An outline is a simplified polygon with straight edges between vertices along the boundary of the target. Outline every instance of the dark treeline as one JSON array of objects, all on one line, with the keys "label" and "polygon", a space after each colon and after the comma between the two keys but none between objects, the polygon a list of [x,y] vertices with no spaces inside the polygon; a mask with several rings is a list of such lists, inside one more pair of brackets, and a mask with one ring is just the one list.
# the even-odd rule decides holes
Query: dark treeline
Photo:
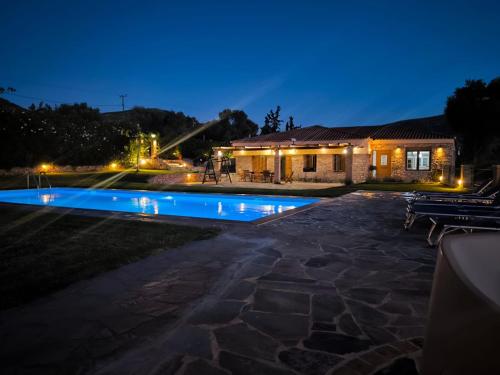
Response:
[{"label": "dark treeline", "polygon": [[500,164],[500,76],[487,83],[482,80],[467,80],[464,86],[456,89],[452,96],[448,98],[445,110],[446,117],[449,123],[458,136],[460,147],[459,161],[473,164],[480,167],[496,164]]},{"label": "dark treeline", "polygon": [[[105,164],[113,160],[127,160],[126,148],[134,140],[139,131],[145,133],[155,133],[159,135],[161,145],[167,144],[181,135],[192,131],[201,125],[196,118],[177,112],[143,108],[135,108],[124,112],[100,113],[98,109],[92,108],[85,104],[63,105],[53,108],[42,103],[37,107],[33,105],[27,110],[0,98],[0,168],[24,167],[35,166],[43,162],[50,162],[60,165],[96,165]],[[251,121],[243,111],[225,110],[219,114],[219,122],[205,131],[182,143],[178,149],[183,156],[199,161],[207,158],[213,146],[226,145],[232,139],[241,138],[256,135],[258,131],[258,125]],[[173,149],[160,157],[167,158],[172,157]]]},{"label": "dark treeline", "polygon": [[[139,132],[158,134],[162,146],[169,144],[180,136],[191,132],[202,125],[197,119],[179,112],[137,107],[123,112],[102,113],[84,104],[62,105],[55,108],[42,104],[25,109],[0,97],[0,168],[35,166],[43,162],[50,162],[60,165],[103,165],[113,160],[131,160],[126,155],[128,147]],[[463,87],[457,88],[448,99],[445,109],[447,121],[457,135],[460,152],[459,162],[466,162],[481,166],[500,163],[500,77],[487,83],[482,80],[468,80]],[[162,158],[172,158],[180,155],[197,161],[206,160],[214,146],[229,145],[231,140],[280,131],[283,123],[280,117],[281,108],[278,106],[267,114],[260,129],[243,111],[227,109],[219,113],[219,121],[211,127],[161,155]],[[289,117],[284,130],[291,130],[301,126],[294,125],[293,117]],[[2,91],[8,92],[16,89],[9,88]]]}]

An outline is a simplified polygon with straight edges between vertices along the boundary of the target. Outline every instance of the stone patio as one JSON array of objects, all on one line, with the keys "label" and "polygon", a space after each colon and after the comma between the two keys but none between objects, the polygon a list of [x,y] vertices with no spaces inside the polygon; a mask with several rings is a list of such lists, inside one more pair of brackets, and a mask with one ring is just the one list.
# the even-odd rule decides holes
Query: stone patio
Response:
[{"label": "stone patio", "polygon": [[403,232],[402,225],[405,204],[399,194],[358,192],[327,201],[319,206],[284,218],[259,225],[221,224],[223,233],[214,239],[194,243],[154,256],[83,282],[30,304],[0,313],[0,371],[4,374],[166,374],[189,375],[342,374],[417,374],[416,365],[421,352],[425,320],[435,261],[435,250],[427,247],[422,231]]}]

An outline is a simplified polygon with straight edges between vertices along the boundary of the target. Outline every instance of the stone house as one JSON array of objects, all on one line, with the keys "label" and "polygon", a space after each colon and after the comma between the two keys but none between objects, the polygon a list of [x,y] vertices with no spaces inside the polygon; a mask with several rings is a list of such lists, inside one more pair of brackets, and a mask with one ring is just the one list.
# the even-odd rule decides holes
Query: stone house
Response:
[{"label": "stone house", "polygon": [[272,172],[274,182],[279,182],[287,176],[292,176],[294,180],[325,182],[340,182],[351,181],[355,183],[363,182],[370,179],[404,181],[441,181],[451,183],[455,172],[455,138],[448,130],[444,116],[406,120],[383,125],[369,126],[334,127],[312,126],[232,141],[230,147],[219,147],[214,149],[217,155],[230,153],[234,159],[237,174],[241,176],[250,173],[254,177],[266,171]]}]

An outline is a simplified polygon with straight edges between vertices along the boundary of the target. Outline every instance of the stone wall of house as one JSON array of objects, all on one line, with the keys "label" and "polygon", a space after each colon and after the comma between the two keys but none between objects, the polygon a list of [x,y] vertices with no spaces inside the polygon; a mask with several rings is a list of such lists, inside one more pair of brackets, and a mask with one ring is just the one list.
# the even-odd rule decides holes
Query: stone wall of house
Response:
[{"label": "stone wall of house", "polygon": [[328,182],[345,182],[345,172],[333,172],[333,154],[317,154],[316,168],[316,172],[303,172],[304,162],[304,155],[296,155],[291,157],[292,161],[292,168],[294,179],[307,181]]},{"label": "stone wall of house", "polygon": [[253,167],[252,164],[252,156],[236,156],[235,158],[236,166],[236,170],[237,174],[242,174],[243,170],[247,170],[251,171]]},{"label": "stone wall of house", "polygon": [[370,154],[353,154],[352,178],[352,183],[359,183],[364,182],[369,178]]},{"label": "stone wall of house", "polygon": [[[415,142],[407,143],[403,141],[396,142],[388,141],[373,141],[371,145],[371,150],[391,150],[391,178],[408,182],[416,180],[424,182],[437,181],[439,176],[443,174],[443,169],[449,168],[452,177],[454,175],[455,163],[455,147],[453,143],[432,143],[428,142],[416,143]],[[413,150],[431,150],[431,167],[429,171],[422,171],[406,170],[406,149]]]},{"label": "stone wall of house", "polygon": [[274,172],[274,156],[266,156],[266,169],[272,172]]}]

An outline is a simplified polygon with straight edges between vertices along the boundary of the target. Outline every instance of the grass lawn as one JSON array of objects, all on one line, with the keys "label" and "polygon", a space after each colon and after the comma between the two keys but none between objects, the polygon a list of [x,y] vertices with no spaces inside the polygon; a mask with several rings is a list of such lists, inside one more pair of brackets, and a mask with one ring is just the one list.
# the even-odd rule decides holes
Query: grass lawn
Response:
[{"label": "grass lawn", "polygon": [[[222,188],[209,185],[152,185],[147,182],[152,175],[163,173],[175,173],[177,172],[162,171],[142,170],[138,173],[134,172],[125,174],[118,180],[112,179],[116,172],[82,173],[58,173],[48,174],[52,186],[62,186],[89,187],[98,184],[100,188],[106,187],[110,188],[131,189],[162,190],[188,192],[201,192],[253,194],[330,197],[336,197],[360,189],[367,190],[398,191],[402,192],[415,190],[422,191],[455,192],[463,190],[444,186],[438,183],[397,183],[393,182],[381,183],[367,183],[357,184],[346,187],[339,187],[323,189],[308,189],[298,190],[227,187]],[[26,188],[26,179],[22,176],[0,176],[0,189],[7,189]],[[108,182],[109,178],[113,180]]]},{"label": "grass lawn", "polygon": [[194,240],[206,239],[217,234],[217,230],[160,223],[122,220],[110,217],[92,217],[31,211],[16,207],[0,206],[0,309],[21,304],[66,286],[72,283],[137,260],[166,249],[175,247]]}]

